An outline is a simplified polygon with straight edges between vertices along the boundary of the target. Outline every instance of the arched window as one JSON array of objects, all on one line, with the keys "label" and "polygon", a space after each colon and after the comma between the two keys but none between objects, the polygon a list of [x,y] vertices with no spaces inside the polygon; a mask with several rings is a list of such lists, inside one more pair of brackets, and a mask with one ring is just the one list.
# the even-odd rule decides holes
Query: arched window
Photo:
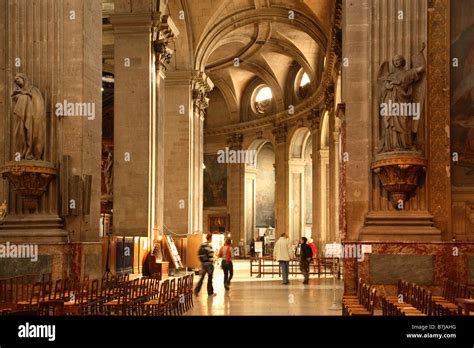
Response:
[{"label": "arched window", "polygon": [[301,69],[297,76],[295,83],[295,87],[297,95],[302,99],[306,98],[309,94],[311,87],[311,80],[307,72],[306,72],[302,69]]},{"label": "arched window", "polygon": [[300,87],[303,87],[309,84],[310,84],[310,80],[309,76],[305,71],[301,79],[300,83]]},{"label": "arched window", "polygon": [[261,86],[256,89],[255,93],[254,104],[256,112],[262,114],[266,113],[269,109],[271,104],[271,100],[273,96],[271,89],[267,86]]}]

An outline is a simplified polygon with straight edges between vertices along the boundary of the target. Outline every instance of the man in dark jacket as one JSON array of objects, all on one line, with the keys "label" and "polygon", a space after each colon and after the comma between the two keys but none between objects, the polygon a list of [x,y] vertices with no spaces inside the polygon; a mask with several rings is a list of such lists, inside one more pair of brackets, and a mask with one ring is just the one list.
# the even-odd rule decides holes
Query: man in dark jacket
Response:
[{"label": "man in dark jacket", "polygon": [[304,281],[303,284],[308,284],[309,278],[309,265],[312,258],[312,252],[311,248],[307,243],[307,238],[302,236],[301,240],[300,253],[300,269],[304,277]]},{"label": "man in dark jacket", "polygon": [[197,297],[201,289],[204,279],[207,273],[208,277],[207,288],[208,296],[215,296],[212,281],[214,268],[213,261],[214,254],[212,248],[210,244],[212,240],[212,234],[207,234],[206,238],[206,242],[202,244],[200,248],[198,253],[201,263],[201,277],[195,289],[194,288],[194,293]]}]

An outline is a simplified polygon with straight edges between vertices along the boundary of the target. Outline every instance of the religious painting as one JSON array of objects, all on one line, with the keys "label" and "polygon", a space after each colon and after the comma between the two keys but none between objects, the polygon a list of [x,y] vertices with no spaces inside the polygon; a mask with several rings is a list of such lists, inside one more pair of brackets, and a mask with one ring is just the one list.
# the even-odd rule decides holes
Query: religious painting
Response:
[{"label": "religious painting", "polygon": [[210,215],[209,218],[209,231],[207,232],[214,233],[224,233],[229,230],[229,220],[227,215]]},{"label": "religious painting", "polygon": [[268,142],[261,149],[258,154],[256,184],[255,204],[256,212],[255,222],[257,227],[275,227],[275,172],[274,170],[275,156],[273,148]]},{"label": "religious painting", "polygon": [[227,167],[225,163],[218,163],[217,159],[217,155],[204,155],[204,162],[205,167],[204,172],[204,192],[203,203],[204,207],[221,207],[227,205]]},{"label": "religious painting", "polygon": [[451,55],[452,59],[451,78],[451,150],[453,155],[452,178],[453,185],[458,186],[474,186],[474,2],[471,0],[457,0],[451,2]]}]

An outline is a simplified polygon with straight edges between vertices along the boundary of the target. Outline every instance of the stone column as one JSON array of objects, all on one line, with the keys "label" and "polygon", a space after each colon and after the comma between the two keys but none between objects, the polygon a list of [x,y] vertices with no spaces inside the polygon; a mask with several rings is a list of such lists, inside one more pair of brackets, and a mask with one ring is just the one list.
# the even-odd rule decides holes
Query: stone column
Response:
[{"label": "stone column", "polygon": [[207,109],[209,105],[209,99],[206,95],[212,90],[213,85],[209,78],[204,74],[199,73],[193,80],[193,95],[194,117],[193,126],[194,142],[194,147],[191,170],[193,187],[192,203],[193,207],[191,233],[203,233],[203,175],[204,153],[204,122]]},{"label": "stone column", "polygon": [[290,171],[289,182],[290,187],[289,194],[289,206],[290,210],[289,217],[289,241],[294,244],[299,242],[299,240],[304,234],[304,177],[304,159],[290,159],[289,164]]},{"label": "stone column", "polygon": [[[247,226],[245,222],[246,204],[244,200],[245,192],[246,165],[242,163],[233,163],[227,165],[228,175],[228,186],[227,190],[228,210],[230,217],[230,229],[234,245],[236,247],[241,240],[245,241],[243,251],[246,253],[247,249],[246,247],[249,243],[247,231]],[[242,150],[243,134],[232,134],[227,137],[227,142],[229,149],[239,151],[237,150]],[[255,221],[253,217],[251,221]]]},{"label": "stone column", "polygon": [[312,143],[312,214],[313,218],[312,225],[312,237],[316,244],[317,244],[318,250],[321,250],[321,234],[320,223],[321,225],[320,202],[321,196],[320,191],[321,187],[320,182],[321,178],[320,174],[321,170],[320,165],[320,127],[322,111],[317,109],[313,109],[308,117],[311,129]]},{"label": "stone column", "polygon": [[287,125],[282,123],[275,126],[272,131],[275,139],[275,178],[276,182],[275,193],[275,219],[276,226],[275,230],[277,239],[283,233],[289,233],[289,178],[288,155],[287,133],[288,135]]},{"label": "stone column", "polygon": [[162,124],[160,108],[160,87],[163,81],[164,75],[160,73],[161,65],[170,61],[170,50],[166,49],[166,44],[172,35],[172,23],[168,17],[161,15],[150,1],[134,0],[132,5],[128,2],[115,2],[115,13],[111,18],[115,36],[115,74],[114,157],[114,232],[119,235],[130,236],[153,236],[153,231],[160,230],[161,198],[163,185],[160,181],[160,172],[163,150],[160,143],[162,135]]},{"label": "stone column", "polygon": [[[153,134],[152,139],[152,168],[154,168],[154,173],[151,178],[150,191],[151,195],[150,199],[152,215],[150,217],[149,236],[150,240],[155,242],[163,232],[164,216],[163,217],[164,195],[164,168],[165,158],[164,145],[165,103],[165,82],[167,67],[171,60],[172,56],[172,50],[168,47],[170,43],[179,33],[176,27],[169,16],[163,16],[159,24],[153,28],[153,46],[155,57],[155,105],[152,129]],[[153,248],[154,243],[149,243],[149,247]]]},{"label": "stone column", "polygon": [[343,28],[343,57],[349,61],[349,67],[343,67],[342,82],[343,101],[346,105],[346,142],[349,159],[346,163],[347,190],[346,195],[346,217],[348,222],[347,229],[347,240],[358,240],[360,230],[364,225],[364,217],[369,208],[369,192],[368,183],[371,177],[370,170],[369,148],[370,144],[370,131],[371,125],[368,117],[370,110],[368,97],[370,93],[369,76],[370,59],[369,40],[370,33],[369,16],[372,0],[362,0],[355,2],[345,0],[343,6],[344,15]]},{"label": "stone column", "polygon": [[203,182],[203,123],[208,102],[207,94],[213,87],[212,82],[205,74],[195,71],[170,71],[167,76],[166,91],[165,150],[165,175],[164,222],[167,230],[180,234],[198,233],[202,232]]},{"label": "stone column", "polygon": [[329,207],[329,215],[327,218],[329,221],[329,229],[327,232],[327,242],[331,243],[336,241],[337,203],[338,199],[337,195],[338,175],[337,143],[338,139],[334,137],[336,126],[336,118],[334,114],[335,109],[334,104],[334,84],[329,84],[326,91],[325,106],[328,112],[329,122],[329,177],[328,175],[329,195],[328,199]]},{"label": "stone column", "polygon": [[[40,199],[35,213],[24,211],[20,197],[13,192],[6,180],[1,180],[0,204],[6,199],[8,206],[8,214],[0,227],[0,242],[38,243],[38,262],[32,262],[28,259],[17,259],[14,266],[11,259],[4,258],[0,259],[0,277],[6,277],[5,273],[21,275],[27,271],[34,274],[51,273],[54,280],[67,274],[74,275],[88,274],[92,277],[100,277],[101,273],[99,234],[100,196],[101,126],[102,29],[101,2],[74,0],[65,2],[58,0],[39,0],[34,1],[2,1],[0,15],[0,50],[3,54],[0,58],[0,166],[14,159],[14,148],[10,138],[16,125],[12,115],[11,95],[15,73],[20,72],[25,74],[34,87],[38,88],[45,102],[46,114],[46,137],[43,160],[56,168],[58,175],[50,183]],[[86,106],[87,111],[66,115],[57,113],[57,103]]]}]

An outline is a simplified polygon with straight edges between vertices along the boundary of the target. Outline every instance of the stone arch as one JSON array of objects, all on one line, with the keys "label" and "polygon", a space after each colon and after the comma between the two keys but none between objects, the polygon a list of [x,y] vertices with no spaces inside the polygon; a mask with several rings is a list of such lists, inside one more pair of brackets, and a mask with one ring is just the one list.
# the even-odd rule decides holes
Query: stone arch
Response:
[{"label": "stone arch", "polygon": [[[312,209],[312,194],[311,187],[307,190],[308,179],[311,183],[312,178],[311,174],[312,168],[312,163],[305,158],[305,154],[308,143],[311,141],[311,131],[305,127],[300,127],[295,129],[291,136],[288,151],[289,159],[288,164],[289,178],[288,182],[289,200],[289,230],[290,242],[295,245],[298,243],[300,238],[304,236],[310,237],[312,228],[312,220],[308,225],[306,216],[308,213],[307,205]],[[308,176],[308,168],[310,172]]]}]

